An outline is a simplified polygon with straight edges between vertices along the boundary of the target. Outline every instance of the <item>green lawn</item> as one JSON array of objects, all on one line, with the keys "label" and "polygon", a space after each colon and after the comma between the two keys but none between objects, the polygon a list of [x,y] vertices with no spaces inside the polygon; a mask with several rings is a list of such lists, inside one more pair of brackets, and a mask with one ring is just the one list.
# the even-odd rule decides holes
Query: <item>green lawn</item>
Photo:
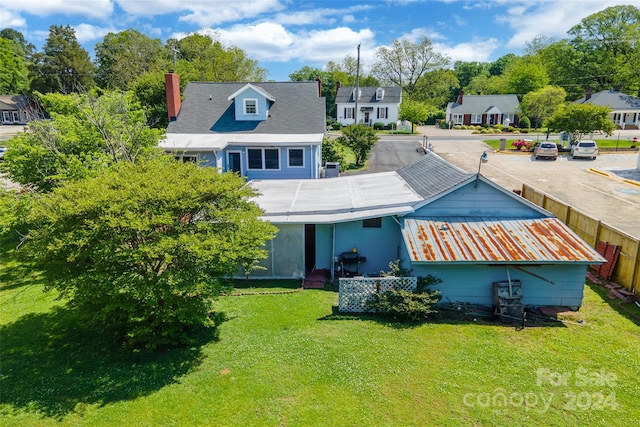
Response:
[{"label": "green lawn", "polygon": [[50,293],[43,293],[40,279],[5,250],[0,267],[0,426],[96,425],[101,426],[184,426],[468,426],[473,425],[634,426],[640,418],[640,320],[640,309],[609,300],[601,287],[585,287],[585,303],[578,317],[563,324],[534,322],[526,329],[453,314],[425,324],[407,325],[364,316],[342,315],[336,312],[337,293],[321,290],[298,290],[295,282],[244,284],[238,292],[258,292],[272,289],[282,293],[222,297],[216,305],[227,317],[216,335],[203,337],[199,346],[156,353],[132,353],[113,346],[101,331],[87,328]]},{"label": "green lawn", "polygon": [[[595,140],[599,148],[629,148],[633,146],[632,142],[627,139],[619,139],[613,135],[609,137],[596,138]],[[503,138],[506,138],[506,149],[513,149],[512,143],[520,139],[529,139],[535,142],[539,140],[544,141],[546,137],[544,133],[539,135],[535,134],[521,134],[516,137],[513,135],[505,134]],[[500,139],[491,139],[482,141],[495,150],[498,150],[500,146]],[[637,147],[638,143],[634,146]]]}]

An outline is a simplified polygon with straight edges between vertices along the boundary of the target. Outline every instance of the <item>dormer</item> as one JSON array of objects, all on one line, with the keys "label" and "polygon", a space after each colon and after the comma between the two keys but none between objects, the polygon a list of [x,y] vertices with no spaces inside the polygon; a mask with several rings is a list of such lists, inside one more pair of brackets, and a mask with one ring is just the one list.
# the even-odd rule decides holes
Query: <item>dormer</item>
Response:
[{"label": "dormer", "polygon": [[277,100],[273,96],[263,89],[255,85],[248,83],[237,91],[232,94],[228,97],[228,101],[234,101],[235,119],[238,121],[262,121],[267,120],[270,106]]},{"label": "dormer", "polygon": [[359,100],[361,96],[362,92],[359,88],[354,88],[352,93],[352,97],[354,101],[357,99]]},{"label": "dormer", "polygon": [[383,100],[384,96],[384,89],[379,87],[379,88],[376,89],[376,100]]}]

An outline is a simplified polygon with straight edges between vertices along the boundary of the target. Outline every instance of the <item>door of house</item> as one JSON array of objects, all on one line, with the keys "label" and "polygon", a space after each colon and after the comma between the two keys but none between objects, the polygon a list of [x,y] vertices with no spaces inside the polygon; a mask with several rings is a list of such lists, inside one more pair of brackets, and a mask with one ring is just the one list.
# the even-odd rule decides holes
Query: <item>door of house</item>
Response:
[{"label": "door of house", "polygon": [[364,112],[364,122],[365,124],[369,124],[369,112]]},{"label": "door of house", "polygon": [[241,162],[241,153],[239,152],[228,152],[228,157],[227,170],[235,172],[241,175],[242,175]]},{"label": "door of house", "polygon": [[305,224],[305,267],[308,272],[313,271],[316,266],[316,228],[315,224]]}]

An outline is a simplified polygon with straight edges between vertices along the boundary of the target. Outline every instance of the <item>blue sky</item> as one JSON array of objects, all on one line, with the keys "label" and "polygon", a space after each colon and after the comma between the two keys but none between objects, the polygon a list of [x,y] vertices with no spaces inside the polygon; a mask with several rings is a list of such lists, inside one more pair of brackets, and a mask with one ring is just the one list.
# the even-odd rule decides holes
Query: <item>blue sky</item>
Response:
[{"label": "blue sky", "polygon": [[224,43],[240,47],[269,71],[268,78],[275,81],[288,80],[288,75],[305,65],[322,68],[328,61],[340,62],[347,55],[357,56],[357,45],[361,43],[361,58],[365,69],[376,61],[375,50],[402,36],[416,42],[426,35],[433,43],[436,51],[455,61],[493,61],[508,53],[520,54],[526,42],[541,34],[563,38],[571,27],[587,16],[611,6],[634,3],[638,0],[617,1],[611,0],[497,0],[475,1],[439,0],[348,0],[344,1],[246,0],[0,0],[0,28],[10,27],[22,32],[27,40],[41,48],[47,36],[49,25],[72,25],[79,41],[92,55],[94,46],[105,34],[132,28],[164,42],[171,37],[179,38],[197,31],[215,31]]}]

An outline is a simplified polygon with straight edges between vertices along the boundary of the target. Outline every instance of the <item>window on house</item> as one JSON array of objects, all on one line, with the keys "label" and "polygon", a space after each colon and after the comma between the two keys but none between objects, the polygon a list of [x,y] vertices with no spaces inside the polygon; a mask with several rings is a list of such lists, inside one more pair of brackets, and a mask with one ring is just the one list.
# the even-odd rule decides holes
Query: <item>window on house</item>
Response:
[{"label": "window on house", "polygon": [[344,109],[344,117],[348,119],[353,118],[354,118],[354,108],[350,108],[348,107]]},{"label": "window on house", "polygon": [[13,121],[16,122],[20,122],[20,112],[16,111],[12,112],[13,117]]},{"label": "window on house", "polygon": [[376,100],[382,100],[384,96],[384,89],[380,88],[379,87],[376,91]]},{"label": "window on house", "polygon": [[177,161],[197,163],[197,156],[193,155],[175,155],[174,157]]},{"label": "window on house", "polygon": [[6,122],[9,122],[10,120],[10,115],[8,111],[3,111],[2,114],[2,120]]},{"label": "window on house", "polygon": [[294,149],[290,148],[288,151],[288,167],[304,167],[304,150],[296,148]]},{"label": "window on house", "polygon": [[388,117],[388,107],[381,107],[377,109],[377,118],[382,119],[387,119]]},{"label": "window on house", "polygon": [[471,123],[473,124],[477,124],[482,123],[482,114],[471,114]]},{"label": "window on house", "polygon": [[244,114],[247,115],[255,115],[258,113],[257,110],[257,99],[244,99]]},{"label": "window on house", "polygon": [[454,114],[453,116],[453,120],[454,124],[462,124],[463,122],[463,114]]},{"label": "window on house", "polygon": [[275,170],[279,169],[279,149],[247,149],[248,163],[248,169],[257,170]]},{"label": "window on house", "polygon": [[382,220],[381,216],[376,218],[372,218],[363,220],[363,228],[381,228],[382,224]]}]

